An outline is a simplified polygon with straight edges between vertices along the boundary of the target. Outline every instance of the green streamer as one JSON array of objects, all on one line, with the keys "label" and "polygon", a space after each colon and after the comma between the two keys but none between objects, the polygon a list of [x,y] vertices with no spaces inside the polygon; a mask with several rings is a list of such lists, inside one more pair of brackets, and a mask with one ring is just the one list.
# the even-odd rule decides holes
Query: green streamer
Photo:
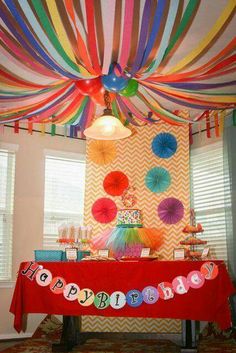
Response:
[{"label": "green streamer", "polygon": [[88,97],[85,97],[82,102],[81,105],[78,110],[75,114],[66,124],[68,125],[72,125],[78,118],[82,112],[85,107],[85,105],[86,105],[88,101]]},{"label": "green streamer", "polygon": [[141,94],[137,93],[137,97],[142,101],[143,101],[145,105],[146,105],[152,110],[156,112],[161,115],[163,115],[172,119],[173,121],[180,122],[187,124],[189,124],[191,121],[184,119],[175,115],[168,111],[164,109],[159,109],[155,107],[151,104],[144,101],[140,95]]},{"label": "green streamer", "polygon": [[[116,101],[114,100],[112,103],[112,110],[116,118],[120,120],[120,118],[118,110]],[[124,127],[125,126],[129,125],[129,121],[126,119],[124,123]]]},{"label": "green streamer", "polygon": [[56,126],[57,125],[53,124],[51,126],[51,136],[55,136],[56,132]]},{"label": "green streamer", "polygon": [[44,28],[44,29],[55,48],[61,56],[67,63],[68,65],[79,73],[80,73],[79,67],[71,60],[64,50],[64,49],[61,45],[48,18],[46,11],[44,9],[42,2],[38,0],[32,0],[32,3],[39,18]]},{"label": "green streamer", "polygon": [[185,10],[184,14],[178,27],[168,46],[165,51],[163,58],[164,59],[169,53],[175,45],[176,43],[179,39],[182,34],[186,29],[192,17],[192,16],[196,10],[196,8],[199,4],[199,0],[189,0],[189,2]]},{"label": "green streamer", "polygon": [[233,126],[236,126],[236,111],[234,108],[233,112],[233,116],[232,114],[233,120]]}]

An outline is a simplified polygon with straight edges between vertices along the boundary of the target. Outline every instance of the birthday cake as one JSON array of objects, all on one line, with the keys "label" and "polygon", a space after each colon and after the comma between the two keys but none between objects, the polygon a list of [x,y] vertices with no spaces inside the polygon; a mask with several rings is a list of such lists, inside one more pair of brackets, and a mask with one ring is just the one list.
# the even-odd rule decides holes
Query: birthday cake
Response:
[{"label": "birthday cake", "polygon": [[120,227],[142,227],[142,217],[141,210],[137,209],[122,209],[118,211],[117,220],[117,226]]}]

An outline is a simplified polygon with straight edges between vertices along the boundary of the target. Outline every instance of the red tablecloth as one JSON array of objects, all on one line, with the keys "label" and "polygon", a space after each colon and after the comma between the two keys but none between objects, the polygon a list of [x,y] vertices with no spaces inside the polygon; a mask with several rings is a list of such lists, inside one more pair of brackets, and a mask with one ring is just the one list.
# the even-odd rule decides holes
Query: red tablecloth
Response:
[{"label": "red tablecloth", "polygon": [[[159,299],[155,304],[148,305],[144,302],[138,307],[132,307],[126,304],[123,308],[116,310],[110,306],[102,310],[97,309],[93,304],[87,307],[80,305],[78,301],[67,301],[62,294],[53,294],[49,287],[39,286],[35,280],[31,280],[21,273],[26,263],[21,264],[12,301],[10,310],[15,316],[14,327],[19,333],[22,329],[22,317],[24,313],[39,313],[58,314],[75,316],[84,315],[91,315],[129,317],[170,318],[217,322],[223,330],[231,326],[231,319],[228,298],[235,291],[223,261],[213,261],[218,265],[219,273],[215,279],[206,281],[202,287],[197,289],[189,288],[188,292],[181,295],[175,294],[173,298],[168,300]],[[187,276],[193,270],[200,270],[203,261],[178,261],[126,262],[102,262],[84,261],[75,263],[71,262],[39,263],[51,272],[53,276],[61,276],[69,283],[76,283],[81,288],[90,288],[95,294],[101,291],[106,291],[109,295],[116,291],[127,292],[134,289],[141,291],[147,286],[156,286],[162,282],[172,282],[176,276]]]}]

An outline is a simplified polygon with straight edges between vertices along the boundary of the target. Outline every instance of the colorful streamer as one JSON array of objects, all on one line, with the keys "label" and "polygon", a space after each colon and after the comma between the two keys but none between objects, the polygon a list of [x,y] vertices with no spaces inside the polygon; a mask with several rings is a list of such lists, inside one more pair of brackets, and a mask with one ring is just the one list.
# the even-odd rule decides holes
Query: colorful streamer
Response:
[{"label": "colorful streamer", "polygon": [[170,74],[179,71],[188,65],[208,46],[218,33],[224,25],[236,7],[236,5],[235,0],[229,0],[227,5],[218,19],[212,28],[208,33],[202,40],[196,48],[183,59],[178,63],[168,72],[166,73]]},{"label": "colorful streamer", "polygon": [[120,55],[119,60],[120,65],[122,69],[122,70],[126,67],[129,56],[131,44],[132,28],[133,17],[134,9],[134,0],[125,0],[125,9],[124,22],[123,31],[122,46]]},{"label": "colorful streamer", "polygon": [[147,70],[146,69],[147,72],[142,75],[142,80],[145,80],[155,72],[162,60],[164,56],[167,46],[167,44],[169,41],[174,24],[178,9],[179,4],[179,0],[171,0],[170,5],[168,16],[166,21],[166,25],[164,30],[159,49],[157,53],[157,57],[156,58],[151,64]]},{"label": "colorful streamer", "polygon": [[[223,49],[198,65],[197,59],[202,58],[207,48],[213,45],[216,37],[220,36],[232,17],[236,5],[234,0],[229,0],[209,32],[205,34],[195,48],[172,67],[166,71],[167,60],[174,52],[179,42],[185,43],[192,21],[198,20],[198,9],[201,5],[200,0],[188,0],[185,7],[179,0],[142,1],[138,6],[138,11],[135,11],[136,2],[132,0],[110,0],[106,2],[90,0],[77,3],[72,0],[18,1],[6,0],[1,4],[0,55],[0,77],[2,85],[0,91],[0,124],[13,123],[15,132],[19,132],[19,121],[24,119],[29,121],[29,132],[32,133],[32,124],[41,123],[42,131],[46,124],[50,124],[53,136],[57,125],[74,125],[70,130],[70,136],[76,136],[91,124],[98,105],[104,106],[104,89],[111,90],[113,114],[124,123],[138,126],[157,123],[161,120],[173,125],[188,124],[191,137],[192,124],[204,120],[207,136],[211,137],[211,116],[215,127],[215,134],[217,138],[223,130],[226,110],[235,110],[236,96],[232,89],[236,82],[232,77],[236,70],[235,38],[230,39]],[[194,119],[173,111],[173,104],[199,111]],[[236,120],[234,112],[233,117],[234,126]],[[116,57],[119,62],[112,62]],[[168,102],[172,108],[168,109]],[[189,67],[194,63],[194,68]]]}]

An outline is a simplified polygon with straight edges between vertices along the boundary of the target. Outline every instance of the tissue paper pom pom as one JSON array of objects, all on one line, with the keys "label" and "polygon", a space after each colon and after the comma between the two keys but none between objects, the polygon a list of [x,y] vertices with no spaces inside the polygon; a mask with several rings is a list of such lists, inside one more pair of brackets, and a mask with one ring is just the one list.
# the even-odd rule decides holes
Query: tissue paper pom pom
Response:
[{"label": "tissue paper pom pom", "polygon": [[92,207],[92,214],[96,221],[102,223],[108,223],[112,221],[116,216],[117,212],[117,208],[115,202],[108,198],[101,198],[94,202],[94,203]]},{"label": "tissue paper pom pom", "polygon": [[124,190],[128,187],[129,183],[127,176],[122,172],[118,171],[113,171],[115,172],[110,172],[105,178],[103,182],[103,186],[105,191],[110,195],[115,196],[119,196],[123,194]]},{"label": "tissue paper pom pom", "polygon": [[101,165],[107,165],[109,164],[115,159],[116,155],[116,150],[115,143],[112,141],[94,140],[89,143],[88,150],[88,156],[89,160],[90,160],[96,164]]},{"label": "tissue paper pom pom", "polygon": [[160,193],[165,191],[170,186],[171,180],[169,172],[164,168],[159,167],[155,167],[148,171],[148,172],[145,178],[145,183],[148,189],[155,193]]},{"label": "tissue paper pom pom", "polygon": [[174,155],[177,149],[177,143],[176,139],[172,134],[168,133],[160,133],[153,139],[152,144],[152,150],[154,154],[161,158],[169,158],[173,155]]},{"label": "tissue paper pom pom", "polygon": [[169,198],[167,198],[162,201],[161,202],[158,207],[158,214],[160,218],[164,223],[169,224],[175,224],[179,222],[183,217],[184,213],[184,207],[181,201],[173,197]]}]

